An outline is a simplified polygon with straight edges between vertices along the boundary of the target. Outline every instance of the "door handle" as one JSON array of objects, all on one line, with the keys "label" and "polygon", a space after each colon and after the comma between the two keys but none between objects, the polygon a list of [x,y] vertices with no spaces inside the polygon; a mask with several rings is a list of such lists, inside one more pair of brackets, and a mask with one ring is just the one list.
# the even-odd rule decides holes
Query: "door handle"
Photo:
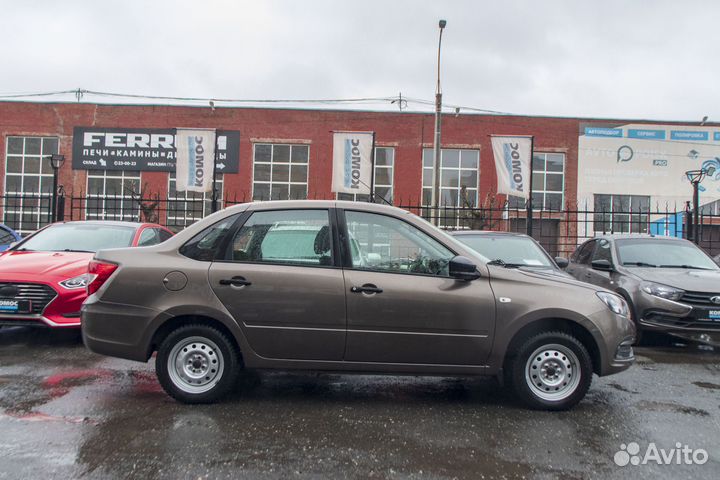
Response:
[{"label": "door handle", "polygon": [[221,279],[219,282],[220,285],[229,285],[233,287],[241,287],[248,286],[252,285],[252,282],[248,281],[242,276],[235,276],[230,279]]},{"label": "door handle", "polygon": [[371,284],[365,284],[360,287],[354,286],[349,290],[353,293],[364,293],[371,294],[382,293],[383,289],[379,288],[375,285]]}]

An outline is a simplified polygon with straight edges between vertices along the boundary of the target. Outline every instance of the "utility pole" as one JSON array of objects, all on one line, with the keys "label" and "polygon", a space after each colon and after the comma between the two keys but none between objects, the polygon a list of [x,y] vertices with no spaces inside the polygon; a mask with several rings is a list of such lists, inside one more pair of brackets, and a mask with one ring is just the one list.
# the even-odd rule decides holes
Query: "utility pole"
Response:
[{"label": "utility pole", "polygon": [[441,126],[442,96],[440,74],[441,44],[443,31],[447,23],[445,20],[439,20],[439,37],[437,59],[437,78],[435,108],[434,158],[433,179],[433,184],[431,200],[432,208],[432,223],[437,226],[440,224],[440,198],[441,146]]}]

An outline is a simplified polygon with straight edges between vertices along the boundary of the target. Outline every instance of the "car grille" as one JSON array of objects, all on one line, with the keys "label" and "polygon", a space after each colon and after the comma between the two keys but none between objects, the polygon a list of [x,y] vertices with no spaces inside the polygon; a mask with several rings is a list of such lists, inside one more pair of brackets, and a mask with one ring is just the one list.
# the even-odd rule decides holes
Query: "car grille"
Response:
[{"label": "car grille", "polygon": [[694,292],[686,291],[681,298],[680,301],[681,302],[693,305],[704,306],[713,307],[711,306],[717,305],[720,309],[720,304],[717,304],[709,300],[714,297],[720,297],[720,293]]},{"label": "car grille", "polygon": [[[56,291],[44,284],[14,283],[0,283],[0,299],[25,300],[31,300],[32,313],[37,314],[41,314],[45,308],[57,295]],[[8,287],[16,289],[16,294],[12,296],[3,295],[3,291]]]},{"label": "car grille", "polygon": [[648,321],[660,325],[664,325],[668,327],[689,329],[712,330],[720,330],[720,322],[699,321],[694,317],[690,316],[682,318],[667,316],[660,313],[652,313],[643,317]]}]

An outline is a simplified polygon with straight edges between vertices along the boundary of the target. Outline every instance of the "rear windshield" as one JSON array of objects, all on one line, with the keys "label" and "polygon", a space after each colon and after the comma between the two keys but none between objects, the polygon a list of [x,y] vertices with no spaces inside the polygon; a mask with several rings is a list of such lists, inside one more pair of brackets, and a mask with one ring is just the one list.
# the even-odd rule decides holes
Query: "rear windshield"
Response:
[{"label": "rear windshield", "polygon": [[19,246],[17,250],[24,251],[80,251],[95,252],[102,249],[119,248],[131,246],[136,229],[128,226],[93,224],[57,224],[49,227],[37,233]]},{"label": "rear windshield", "polygon": [[487,234],[475,235],[468,234],[455,236],[456,239],[465,244],[485,257],[492,260],[501,260],[507,264],[512,264],[535,267],[539,267],[554,268],[554,265],[542,249],[532,240],[526,237],[506,235],[491,235]]},{"label": "rear windshield", "polygon": [[695,269],[706,269],[717,270],[718,268],[714,261],[695,245],[687,241],[660,239],[645,238],[641,239],[622,239],[616,241],[618,258],[620,263],[625,266],[632,267],[688,268]]}]

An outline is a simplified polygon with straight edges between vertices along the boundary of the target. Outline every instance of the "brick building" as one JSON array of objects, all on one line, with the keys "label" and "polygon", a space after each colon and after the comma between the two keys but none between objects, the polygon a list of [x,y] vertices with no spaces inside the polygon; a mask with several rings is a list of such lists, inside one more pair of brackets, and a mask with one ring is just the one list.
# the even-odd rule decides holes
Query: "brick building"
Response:
[{"label": "brick building", "polygon": [[[49,212],[41,201],[52,192],[52,171],[43,155],[62,153],[66,160],[59,173],[59,182],[65,193],[65,218],[138,218],[139,205],[132,198],[153,197],[169,202],[157,220],[180,228],[209,212],[208,201],[197,202],[199,195],[175,192],[173,173],[134,164],[123,170],[106,170],[100,165],[81,166],[72,151],[82,147],[82,139],[74,138],[76,132],[92,129],[100,131],[144,130],[170,133],[177,127],[215,128],[239,139],[239,144],[222,159],[230,171],[216,176],[222,204],[256,199],[335,198],[331,190],[332,130],[375,131],[376,153],[376,193],[397,205],[428,204],[432,174],[433,114],[422,113],[175,106],[0,102],[0,186],[3,194],[2,221],[26,233],[48,222]],[[480,206],[495,197],[496,175],[489,135],[534,135],[534,204],[538,210],[555,211],[578,201],[578,137],[590,125],[604,126],[630,122],[569,118],[462,114],[444,114],[442,138],[442,197],[445,204],[456,205],[464,201]],[[42,199],[38,202],[31,200],[34,195]]]}]

